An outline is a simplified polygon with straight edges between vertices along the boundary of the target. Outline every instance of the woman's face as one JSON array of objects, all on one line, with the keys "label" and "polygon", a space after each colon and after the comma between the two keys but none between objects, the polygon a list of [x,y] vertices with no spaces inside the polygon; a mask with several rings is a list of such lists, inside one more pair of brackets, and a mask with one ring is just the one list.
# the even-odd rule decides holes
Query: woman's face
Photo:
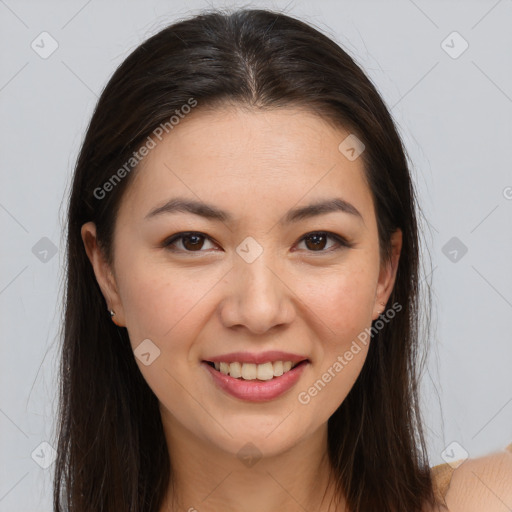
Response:
[{"label": "woman's face", "polygon": [[[275,455],[306,439],[323,425],[344,400],[362,369],[370,341],[365,331],[379,315],[392,290],[401,243],[400,231],[393,240],[395,250],[392,265],[380,265],[377,227],[371,193],[364,179],[362,159],[338,147],[350,133],[334,128],[317,116],[295,108],[260,112],[232,108],[209,112],[195,111],[175,126],[146,156],[123,197],[115,227],[113,275],[90,253],[97,277],[118,324],[126,326],[139,369],[159,401],[166,431],[182,432],[225,452],[236,454],[250,441],[263,455]],[[195,213],[170,206],[177,199],[206,205]],[[338,200],[336,208],[293,214],[309,205]],[[276,361],[306,361],[281,376],[270,377],[288,368]],[[205,361],[235,363],[221,366],[235,375],[225,375]],[[86,224],[82,232],[85,242],[94,231],[94,225]],[[195,232],[183,238],[170,239],[181,232]],[[238,365],[245,360],[267,363]],[[224,218],[212,212],[224,211]],[[276,351],[287,354],[263,354]]]}]

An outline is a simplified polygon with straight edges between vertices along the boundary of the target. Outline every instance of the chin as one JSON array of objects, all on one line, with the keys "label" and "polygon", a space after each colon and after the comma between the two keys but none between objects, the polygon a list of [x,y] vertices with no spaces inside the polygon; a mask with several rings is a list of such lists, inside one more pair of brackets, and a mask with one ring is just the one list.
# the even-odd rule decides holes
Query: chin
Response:
[{"label": "chin", "polygon": [[[263,457],[268,458],[280,455],[299,443],[302,433],[294,431],[289,431],[284,424],[286,420],[279,425],[279,422],[275,422],[269,423],[268,420],[254,421],[254,417],[248,417],[247,420],[238,420],[236,425],[230,426],[226,423],[225,427],[232,437],[230,437],[224,430],[222,438],[210,439],[219,449],[243,460],[247,457],[251,457],[259,458]],[[284,415],[279,421],[283,421]]]}]

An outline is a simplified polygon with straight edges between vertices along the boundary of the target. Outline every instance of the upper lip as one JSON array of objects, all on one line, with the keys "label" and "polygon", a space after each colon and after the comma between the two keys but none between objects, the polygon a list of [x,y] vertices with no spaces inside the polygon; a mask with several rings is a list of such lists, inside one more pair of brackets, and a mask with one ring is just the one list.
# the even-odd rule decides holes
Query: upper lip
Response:
[{"label": "upper lip", "polygon": [[262,364],[267,362],[282,361],[300,362],[309,359],[305,356],[281,351],[267,351],[259,353],[241,352],[234,352],[217,356],[210,357],[204,361],[207,361],[216,363],[224,362],[229,363],[234,362],[247,363]]}]

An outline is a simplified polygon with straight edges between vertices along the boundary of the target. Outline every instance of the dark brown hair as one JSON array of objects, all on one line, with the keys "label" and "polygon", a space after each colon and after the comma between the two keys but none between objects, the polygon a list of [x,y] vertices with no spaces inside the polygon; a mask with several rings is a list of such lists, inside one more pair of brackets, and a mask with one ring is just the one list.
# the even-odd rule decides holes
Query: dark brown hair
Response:
[{"label": "dark brown hair", "polygon": [[278,12],[246,8],[233,12],[208,11],[168,26],[136,48],[117,69],[101,94],[85,136],[74,172],[68,215],[65,310],[61,366],[57,456],[54,486],[54,511],[85,512],[158,512],[172,475],[157,399],[145,381],[135,361],[126,329],[114,326],[81,240],[81,226],[90,220],[96,224],[98,241],[108,262],[113,262],[112,245],[117,210],[136,167],[99,198],[98,191],[132,156],[152,132],[194,98],[198,110],[232,104],[246,108],[273,109],[290,106],[304,107],[356,135],[367,146],[361,156],[375,208],[382,262],[390,256],[390,236],[397,227],[403,231],[403,244],[394,288],[388,303],[403,306],[395,318],[374,333],[363,369],[346,399],[328,421],[328,452],[339,493],[343,493],[352,512],[418,512],[435,503],[418,399],[420,331],[419,244],[415,195],[403,144],[386,106],[368,77],[340,46],[307,23]]}]

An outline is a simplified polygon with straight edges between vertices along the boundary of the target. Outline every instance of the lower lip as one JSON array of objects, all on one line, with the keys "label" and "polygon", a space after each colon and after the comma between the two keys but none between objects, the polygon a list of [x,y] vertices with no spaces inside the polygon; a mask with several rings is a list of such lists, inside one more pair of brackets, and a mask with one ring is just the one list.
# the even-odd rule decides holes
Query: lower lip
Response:
[{"label": "lower lip", "polygon": [[202,364],[211,374],[216,385],[226,392],[235,397],[246,401],[259,402],[268,401],[276,398],[283,394],[296,384],[305,368],[310,362],[302,362],[294,368],[280,376],[267,381],[238,379],[222,373],[203,361]]}]

